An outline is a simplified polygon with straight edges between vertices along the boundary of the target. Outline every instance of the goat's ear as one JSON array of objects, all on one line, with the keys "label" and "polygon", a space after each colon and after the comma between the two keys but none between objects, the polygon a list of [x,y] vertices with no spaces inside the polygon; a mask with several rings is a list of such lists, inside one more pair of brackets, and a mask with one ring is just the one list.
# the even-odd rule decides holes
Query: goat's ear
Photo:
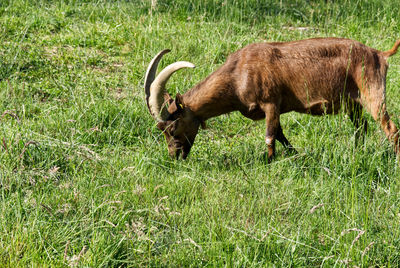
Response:
[{"label": "goat's ear", "polygon": [[164,94],[164,102],[168,103],[168,105],[171,105],[174,100],[173,99],[166,91]]},{"label": "goat's ear", "polygon": [[179,93],[177,93],[175,99],[175,103],[178,111],[182,111],[184,106],[183,107],[183,102],[182,95]]}]

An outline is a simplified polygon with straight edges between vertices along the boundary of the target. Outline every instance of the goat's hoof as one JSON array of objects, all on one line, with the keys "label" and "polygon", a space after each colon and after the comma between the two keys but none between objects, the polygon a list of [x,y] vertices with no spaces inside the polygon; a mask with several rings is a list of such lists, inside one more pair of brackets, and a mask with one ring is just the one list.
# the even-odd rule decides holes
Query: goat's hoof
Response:
[{"label": "goat's hoof", "polygon": [[294,155],[299,154],[297,150],[293,147],[289,146],[291,147],[286,147],[285,154],[290,155]]},{"label": "goat's hoof", "polygon": [[265,162],[268,164],[270,164],[274,158],[274,155],[270,156],[269,156],[267,152],[264,152],[262,156],[262,160],[265,164]]},{"label": "goat's hoof", "polygon": [[273,157],[269,157],[267,152],[265,152],[263,153],[261,158],[263,162],[268,164],[272,162]]}]

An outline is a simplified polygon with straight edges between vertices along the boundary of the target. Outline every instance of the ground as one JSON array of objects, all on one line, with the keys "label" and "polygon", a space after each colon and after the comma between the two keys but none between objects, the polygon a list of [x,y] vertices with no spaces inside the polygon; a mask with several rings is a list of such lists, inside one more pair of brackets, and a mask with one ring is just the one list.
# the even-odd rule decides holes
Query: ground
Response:
[{"label": "ground", "polygon": [[[200,131],[188,160],[176,161],[168,157],[165,141],[145,105],[143,78],[149,61],[160,50],[167,48],[173,50],[162,60],[161,67],[178,60],[192,61],[198,68],[176,73],[167,86],[171,94],[183,93],[220,66],[229,54],[252,42],[281,41],[330,36],[352,38],[377,49],[388,50],[400,36],[400,4],[396,1],[267,1],[185,0],[132,1],[52,1],[4,0],[0,4],[0,267],[33,266],[218,266],[359,266],[400,266],[399,162],[385,136],[369,115],[365,114],[370,128],[363,142],[355,147],[355,130],[347,115],[314,117],[295,113],[284,114],[281,121],[285,134],[299,154],[287,155],[281,145],[277,145],[277,157],[270,165],[264,161],[264,121],[255,122],[235,113],[207,120],[208,129]],[[400,98],[398,86],[400,82],[400,54],[390,58],[387,82],[387,107],[395,123],[399,126]]]}]

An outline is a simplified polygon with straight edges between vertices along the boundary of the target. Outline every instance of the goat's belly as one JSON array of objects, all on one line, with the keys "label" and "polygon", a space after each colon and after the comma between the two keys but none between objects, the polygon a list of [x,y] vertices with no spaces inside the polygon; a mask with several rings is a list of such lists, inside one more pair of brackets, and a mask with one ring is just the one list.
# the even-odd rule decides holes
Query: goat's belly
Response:
[{"label": "goat's belly", "polygon": [[258,107],[249,111],[243,110],[240,111],[242,115],[250,119],[255,120],[261,120],[265,118],[265,112],[259,108]]},{"label": "goat's belly", "polygon": [[[285,103],[282,103],[280,113],[282,114],[288,112],[295,111],[300,113],[304,113],[314,115],[335,114],[339,112],[340,108],[340,102],[329,102],[325,100],[320,101],[312,102],[306,104],[302,104],[289,107],[289,105],[285,106]],[[258,106],[248,109],[244,109],[240,110],[241,114],[246,117],[253,120],[260,120],[265,119],[265,112]]]},{"label": "goat's belly", "polygon": [[340,109],[340,103],[333,102],[329,102],[325,100],[324,101],[320,101],[306,104],[304,106],[293,109],[294,111],[313,115],[317,115],[334,114],[338,113]]}]

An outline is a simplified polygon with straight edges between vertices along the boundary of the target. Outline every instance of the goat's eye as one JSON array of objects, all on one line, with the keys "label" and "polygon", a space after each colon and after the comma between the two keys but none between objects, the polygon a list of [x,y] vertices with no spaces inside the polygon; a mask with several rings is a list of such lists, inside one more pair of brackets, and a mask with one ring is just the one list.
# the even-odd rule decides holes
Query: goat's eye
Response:
[{"label": "goat's eye", "polygon": [[176,130],[177,130],[177,123],[172,124],[169,128],[169,132],[172,134],[170,135],[174,135]]},{"label": "goat's eye", "polygon": [[170,126],[167,130],[169,134],[169,135],[174,136],[175,128],[176,127]]}]

